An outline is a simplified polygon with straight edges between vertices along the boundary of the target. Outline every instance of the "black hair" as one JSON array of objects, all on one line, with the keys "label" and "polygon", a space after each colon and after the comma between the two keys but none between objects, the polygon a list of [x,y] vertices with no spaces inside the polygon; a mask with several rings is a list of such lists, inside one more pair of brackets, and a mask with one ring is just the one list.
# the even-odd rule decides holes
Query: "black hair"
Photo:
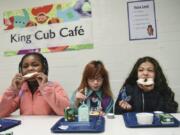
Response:
[{"label": "black hair", "polygon": [[155,87],[159,89],[167,89],[168,86],[166,78],[163,72],[161,67],[160,66],[160,65],[157,60],[149,56],[144,56],[146,57],[139,58],[136,62],[133,68],[125,82],[123,86],[126,84],[128,84],[135,85],[136,83],[137,78],[138,80],[138,74],[137,76],[139,66],[143,63],[145,62],[149,62],[153,64],[154,65],[155,77],[155,85],[156,83]]},{"label": "black hair", "polygon": [[19,64],[19,73],[23,72],[22,71],[22,65],[25,58],[32,55],[38,57],[39,58],[41,63],[43,67],[43,70],[44,74],[48,75],[48,64],[47,60],[41,53],[33,52],[31,53],[29,53],[23,56]]},{"label": "black hair", "polygon": [[145,62],[149,62],[153,64],[154,65],[155,77],[155,84],[154,88],[155,90],[160,92],[160,94],[164,97],[164,101],[166,101],[166,102],[165,106],[169,113],[170,112],[177,112],[178,104],[175,100],[174,102],[174,93],[168,85],[166,78],[160,65],[157,60],[149,56],[144,56],[146,57],[139,58],[136,62],[133,68],[128,77],[125,81],[121,89],[126,85],[131,85],[133,86],[137,84],[136,82],[138,78],[138,69],[141,64]]}]

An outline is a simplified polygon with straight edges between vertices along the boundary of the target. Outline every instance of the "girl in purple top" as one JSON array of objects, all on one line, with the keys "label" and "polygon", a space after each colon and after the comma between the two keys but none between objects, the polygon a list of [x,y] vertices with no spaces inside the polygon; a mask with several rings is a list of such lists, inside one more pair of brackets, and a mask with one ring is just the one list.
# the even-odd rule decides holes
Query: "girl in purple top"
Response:
[{"label": "girl in purple top", "polygon": [[95,111],[99,111],[100,113],[101,114],[108,113],[113,111],[113,99],[112,92],[110,88],[109,78],[108,73],[103,64],[101,61],[91,61],[91,62],[87,64],[84,70],[81,82],[78,88],[73,95],[71,101],[71,105],[76,108],[80,106],[83,100],[88,105],[91,112]]}]

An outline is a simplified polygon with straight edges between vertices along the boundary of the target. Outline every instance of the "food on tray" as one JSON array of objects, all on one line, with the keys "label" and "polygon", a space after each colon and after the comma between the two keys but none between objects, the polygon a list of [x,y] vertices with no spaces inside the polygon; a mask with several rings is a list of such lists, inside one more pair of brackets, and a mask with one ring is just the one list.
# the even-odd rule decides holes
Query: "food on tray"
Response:
[{"label": "food on tray", "polygon": [[141,112],[142,113],[138,113],[136,114],[137,122],[137,123],[141,125],[146,125],[154,123],[153,122],[153,117],[154,117],[153,113]]},{"label": "food on tray", "polygon": [[69,121],[70,122],[75,121],[75,117],[76,119],[75,114],[75,109],[73,108],[68,107],[64,109],[64,115],[65,121]]},{"label": "food on tray", "polygon": [[159,114],[159,116],[161,124],[174,124],[174,119],[172,115],[171,114],[167,114],[163,113],[161,114]]},{"label": "food on tray", "polygon": [[98,111],[92,111],[91,110],[90,115],[96,116],[100,114],[100,112]]}]

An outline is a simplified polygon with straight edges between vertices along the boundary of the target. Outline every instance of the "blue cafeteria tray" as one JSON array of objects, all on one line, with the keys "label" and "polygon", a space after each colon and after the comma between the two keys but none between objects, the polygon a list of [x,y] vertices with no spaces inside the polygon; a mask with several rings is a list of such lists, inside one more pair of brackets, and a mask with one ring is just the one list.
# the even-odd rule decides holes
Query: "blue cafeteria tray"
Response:
[{"label": "blue cafeteria tray", "polygon": [[74,122],[69,122],[64,120],[66,119],[62,118],[59,120],[52,126],[51,131],[54,133],[95,133],[104,132],[105,124],[105,118],[102,116],[90,116],[90,121],[88,122],[79,122],[77,118],[76,119]]},{"label": "blue cafeteria tray", "polygon": [[21,121],[20,120],[8,119],[0,118],[0,132],[4,131],[11,128],[21,124]]},{"label": "blue cafeteria tray", "polygon": [[152,124],[144,125],[139,125],[137,122],[136,113],[132,112],[128,112],[130,113],[124,113],[123,116],[126,127],[135,128],[151,127],[179,127],[179,121],[174,117],[173,116],[174,123],[168,124],[163,124],[161,123],[159,118],[158,117],[154,115],[154,119]]}]

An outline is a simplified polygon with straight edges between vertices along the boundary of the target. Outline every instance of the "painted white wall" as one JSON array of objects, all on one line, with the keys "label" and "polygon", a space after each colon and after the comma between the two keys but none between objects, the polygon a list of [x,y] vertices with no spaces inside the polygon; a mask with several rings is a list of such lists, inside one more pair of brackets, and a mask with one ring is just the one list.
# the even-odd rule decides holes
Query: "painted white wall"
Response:
[{"label": "painted white wall", "polygon": [[[74,51],[55,53],[51,53],[43,54],[47,57],[49,64],[50,72],[49,76],[50,80],[54,80],[59,81],[68,93],[69,96],[71,96],[72,92],[77,88],[80,82],[82,73],[84,67],[89,61],[94,60],[102,60],[109,72],[111,85],[115,98],[116,99],[120,88],[130,71],[136,60],[140,57],[148,55],[153,57],[157,59],[161,65],[163,69],[168,81],[170,86],[175,93],[175,97],[180,105],[180,59],[180,26],[179,28],[180,20],[180,0],[155,0],[157,24],[158,39],[153,40],[129,41],[128,32],[127,9],[127,5],[126,0],[92,0],[93,24],[94,48],[89,50]],[[0,54],[0,94],[2,94],[6,88],[10,85],[12,78],[17,71],[18,64],[22,56],[5,57]],[[2,12],[8,10],[13,10],[54,3],[58,2],[60,0],[45,0],[41,1],[33,0],[6,0],[4,1],[0,1],[0,14],[2,19]],[[3,42],[1,42],[0,51],[2,46],[4,46]]]}]

